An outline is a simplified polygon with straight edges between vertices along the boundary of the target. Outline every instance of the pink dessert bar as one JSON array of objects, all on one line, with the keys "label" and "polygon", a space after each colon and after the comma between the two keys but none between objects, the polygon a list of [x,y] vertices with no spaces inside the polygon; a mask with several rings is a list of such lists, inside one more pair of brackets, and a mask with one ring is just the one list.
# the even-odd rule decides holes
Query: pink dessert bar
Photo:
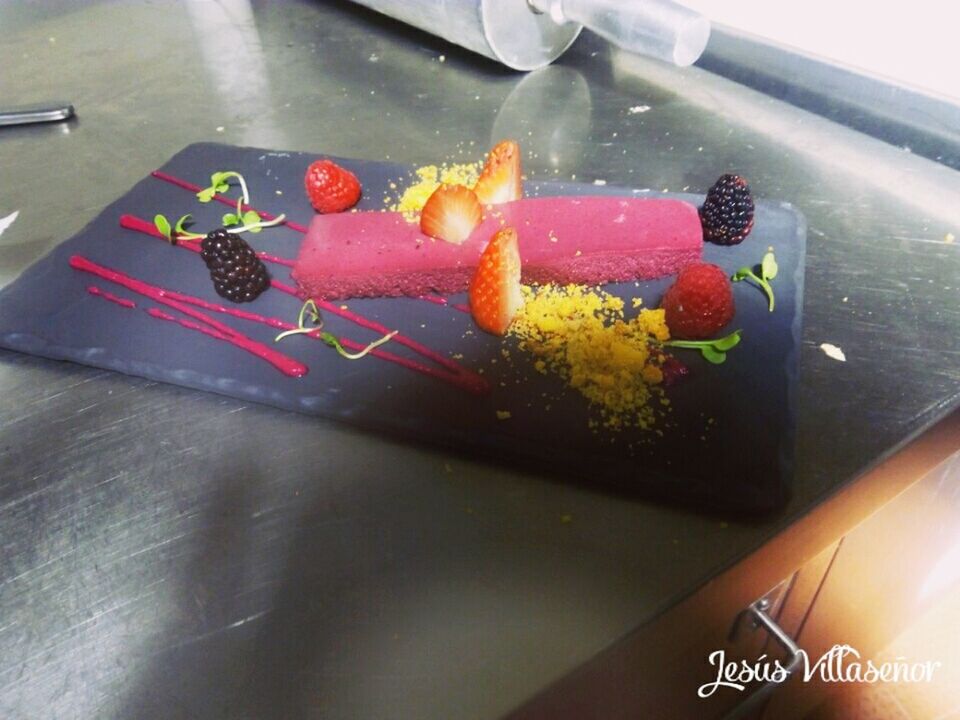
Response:
[{"label": "pink dessert bar", "polygon": [[663,277],[700,258],[703,241],[697,208],[681,200],[590,196],[531,198],[486,208],[484,220],[463,244],[456,245],[422,235],[417,224],[407,222],[401,214],[390,212],[364,212],[317,215],[311,223],[291,275],[304,295],[321,299],[456,293],[466,290],[485,245],[500,226],[511,225],[518,233],[524,283],[580,283],[591,284]]}]

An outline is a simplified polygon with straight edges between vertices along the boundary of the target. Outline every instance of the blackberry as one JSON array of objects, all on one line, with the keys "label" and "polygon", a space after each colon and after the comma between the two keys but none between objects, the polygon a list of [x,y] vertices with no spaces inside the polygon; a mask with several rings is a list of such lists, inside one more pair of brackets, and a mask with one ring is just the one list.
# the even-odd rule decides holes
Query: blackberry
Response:
[{"label": "blackberry", "polygon": [[699,210],[705,240],[722,245],[738,245],[752,230],[754,219],[754,203],[747,181],[738,175],[726,174],[718,179],[708,192],[704,203]]},{"label": "blackberry", "polygon": [[201,255],[209,271],[217,294],[235,303],[249,302],[257,298],[269,285],[270,280],[265,265],[248,244],[241,237],[222,228],[218,228],[207,235],[201,242]]}]

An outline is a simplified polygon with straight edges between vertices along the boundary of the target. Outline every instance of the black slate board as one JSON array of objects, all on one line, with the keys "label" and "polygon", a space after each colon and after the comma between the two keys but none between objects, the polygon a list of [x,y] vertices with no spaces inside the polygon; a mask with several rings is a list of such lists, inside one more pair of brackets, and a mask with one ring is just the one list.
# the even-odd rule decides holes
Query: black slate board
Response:
[{"label": "black slate board", "polygon": [[[733,325],[744,329],[743,341],[720,367],[706,364],[696,352],[681,353],[693,375],[668,391],[672,406],[663,438],[635,431],[595,434],[588,427],[591,410],[578,393],[533,370],[532,360],[509,343],[510,361],[500,355],[505,342],[476,330],[468,314],[415,299],[348,300],[347,307],[460,360],[466,367],[483,370],[494,391],[481,398],[380,359],[346,362],[316,341],[295,337],[278,347],[311,367],[308,376],[291,380],[247,353],[178,326],[153,319],[140,309],[155,304],[69,267],[68,260],[75,253],[155,284],[217,301],[203,265],[196,255],[118,226],[119,216],[128,212],[150,220],[158,211],[170,217],[192,212],[198,229],[216,227],[226,207],[218,203],[199,204],[189,192],[149,176],[0,292],[0,345],[14,350],[94,366],[335,419],[420,441],[440,444],[498,462],[513,462],[589,485],[687,503],[706,510],[765,511],[780,507],[788,497],[793,464],[797,372],[806,232],[803,217],[787,204],[759,200],[754,231],[744,244],[729,248],[706,245],[703,258],[728,270],[757,263],[768,246],[774,246],[781,271],[776,281],[777,311],[769,314],[761,292],[744,282],[734,285],[738,312]],[[203,186],[213,171],[231,169],[245,174],[255,206],[307,225],[313,213],[303,193],[302,180],[307,165],[319,156],[203,143],[186,147],[161,169]],[[406,182],[411,168],[393,163],[336,159],[359,176],[365,191],[359,209],[381,209],[391,181]],[[699,205],[702,197],[568,183],[527,182],[527,195],[614,195],[679,197]],[[303,235],[280,227],[250,238],[255,247],[294,259]],[[257,313],[294,320],[300,301],[272,290],[247,307]],[[607,286],[603,289],[626,298],[642,297],[646,306],[655,306],[671,279]],[[337,317],[326,316],[326,329],[365,343],[377,336]],[[138,310],[127,310],[86,293],[93,283],[138,302]],[[276,331],[258,324],[217,316],[253,338],[269,343]],[[416,359],[422,359],[394,343],[389,350]],[[286,269],[272,265],[272,276],[285,281]],[[510,419],[497,419],[501,410],[510,411]]]}]

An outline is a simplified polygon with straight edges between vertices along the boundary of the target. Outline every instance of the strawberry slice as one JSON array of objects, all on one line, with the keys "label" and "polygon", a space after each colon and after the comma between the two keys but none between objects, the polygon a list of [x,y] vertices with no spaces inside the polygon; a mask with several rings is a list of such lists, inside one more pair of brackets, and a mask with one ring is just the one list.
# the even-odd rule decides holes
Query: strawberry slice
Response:
[{"label": "strawberry slice", "polygon": [[481,255],[478,267],[469,287],[469,303],[472,316],[480,328],[495,335],[504,335],[513,319],[524,304],[520,283],[521,267],[516,230],[506,226],[495,234]]},{"label": "strawberry slice", "polygon": [[482,208],[474,191],[466,187],[458,185],[441,185],[428,199],[421,212],[420,227],[424,234],[458,245],[464,242],[482,220]]},{"label": "strawberry slice", "polygon": [[522,185],[520,148],[517,142],[512,140],[504,140],[497,144],[490,152],[474,189],[481,203],[486,204],[497,204],[522,199]]}]

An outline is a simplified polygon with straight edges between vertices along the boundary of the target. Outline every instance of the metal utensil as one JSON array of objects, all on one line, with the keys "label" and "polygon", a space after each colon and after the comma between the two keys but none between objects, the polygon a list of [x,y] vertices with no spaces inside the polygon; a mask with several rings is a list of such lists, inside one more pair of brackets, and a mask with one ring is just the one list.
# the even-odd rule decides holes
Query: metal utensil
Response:
[{"label": "metal utensil", "polygon": [[63,121],[68,119],[74,115],[74,108],[72,104],[65,102],[52,102],[48,103],[23,106],[11,108],[0,108],[0,126],[4,126]]}]

